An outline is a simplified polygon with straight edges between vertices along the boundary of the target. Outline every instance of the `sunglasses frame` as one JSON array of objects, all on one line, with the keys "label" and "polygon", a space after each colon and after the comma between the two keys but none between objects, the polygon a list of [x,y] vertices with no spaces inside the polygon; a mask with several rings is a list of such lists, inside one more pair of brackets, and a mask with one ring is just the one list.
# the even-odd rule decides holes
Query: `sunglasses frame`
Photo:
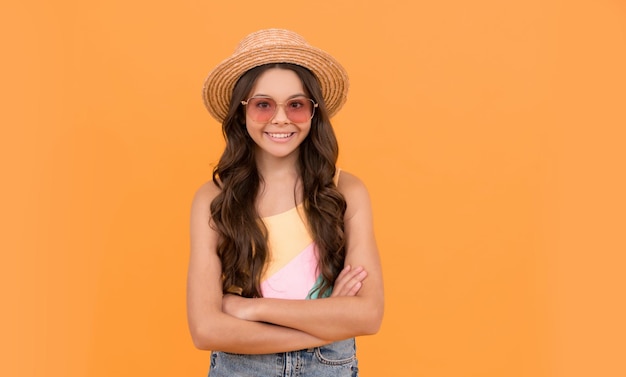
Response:
[{"label": "sunglasses frame", "polygon": [[[240,103],[247,108],[247,106],[251,100],[256,99],[267,99],[273,101],[276,105],[274,113],[265,121],[260,121],[253,118],[256,122],[265,123],[270,121],[276,116],[279,107],[283,107],[285,114],[290,121],[294,123],[302,123],[310,120],[314,117],[315,113],[315,109],[319,107],[318,103],[313,100],[313,99],[302,96],[291,98],[285,102],[281,103],[277,102],[274,98],[267,96],[253,96],[245,100]],[[289,113],[285,105],[292,101],[298,99],[304,99],[310,101],[313,105],[310,118],[306,121],[296,122],[289,118]]]}]

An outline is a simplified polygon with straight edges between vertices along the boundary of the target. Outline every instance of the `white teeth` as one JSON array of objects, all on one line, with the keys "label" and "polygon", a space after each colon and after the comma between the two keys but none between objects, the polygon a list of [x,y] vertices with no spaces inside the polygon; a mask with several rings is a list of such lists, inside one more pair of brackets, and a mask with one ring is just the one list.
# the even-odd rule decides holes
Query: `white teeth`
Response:
[{"label": "white teeth", "polygon": [[273,138],[287,138],[292,135],[291,134],[291,133],[268,133],[269,136]]}]

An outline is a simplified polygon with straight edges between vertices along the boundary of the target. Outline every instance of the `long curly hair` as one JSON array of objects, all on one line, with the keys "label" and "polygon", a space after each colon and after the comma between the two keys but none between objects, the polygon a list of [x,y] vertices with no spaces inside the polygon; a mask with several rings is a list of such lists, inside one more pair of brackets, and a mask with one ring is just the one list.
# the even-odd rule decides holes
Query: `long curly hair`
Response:
[{"label": "long curly hair", "polygon": [[222,189],[210,205],[212,225],[219,235],[217,250],[222,266],[223,292],[238,293],[245,297],[262,297],[260,283],[268,258],[267,230],[256,210],[256,201],[262,182],[255,160],[255,143],[247,133],[244,109],[240,102],[246,100],[260,74],[272,68],[287,69],[295,72],[302,82],[307,95],[319,104],[311,123],[311,130],[299,147],[298,170],[303,190],[303,208],[312,238],[317,247],[319,262],[318,267],[323,280],[316,288],[319,297],[328,294],[344,264],[345,252],[344,217],[346,209],[346,201],[333,182],[338,154],[338,143],[329,119],[317,79],[308,69],[294,64],[278,63],[256,67],[246,72],[237,82],[232,93],[229,111],[222,125],[222,131],[226,144],[223,154],[213,171],[213,182]]}]

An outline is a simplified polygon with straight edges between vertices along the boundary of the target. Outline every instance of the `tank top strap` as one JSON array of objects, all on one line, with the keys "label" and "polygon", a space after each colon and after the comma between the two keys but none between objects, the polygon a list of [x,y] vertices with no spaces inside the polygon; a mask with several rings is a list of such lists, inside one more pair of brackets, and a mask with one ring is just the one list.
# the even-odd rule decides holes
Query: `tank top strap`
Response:
[{"label": "tank top strap", "polygon": [[341,168],[337,167],[336,170],[335,176],[333,177],[333,181],[336,187],[337,185],[338,187],[339,178],[341,170]]}]

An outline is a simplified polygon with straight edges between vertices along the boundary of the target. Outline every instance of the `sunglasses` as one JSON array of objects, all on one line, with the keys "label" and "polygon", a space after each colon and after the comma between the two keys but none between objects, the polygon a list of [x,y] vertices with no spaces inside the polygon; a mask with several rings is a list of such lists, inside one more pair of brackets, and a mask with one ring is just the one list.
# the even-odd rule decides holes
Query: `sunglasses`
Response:
[{"label": "sunglasses", "polygon": [[245,101],[241,101],[242,105],[246,106],[247,114],[256,122],[263,123],[267,123],[276,115],[279,106],[282,106],[286,116],[292,123],[303,123],[312,120],[315,110],[319,106],[312,99],[304,97],[295,97],[283,103],[277,103],[273,98],[269,97],[260,96],[258,97],[252,97]]}]

